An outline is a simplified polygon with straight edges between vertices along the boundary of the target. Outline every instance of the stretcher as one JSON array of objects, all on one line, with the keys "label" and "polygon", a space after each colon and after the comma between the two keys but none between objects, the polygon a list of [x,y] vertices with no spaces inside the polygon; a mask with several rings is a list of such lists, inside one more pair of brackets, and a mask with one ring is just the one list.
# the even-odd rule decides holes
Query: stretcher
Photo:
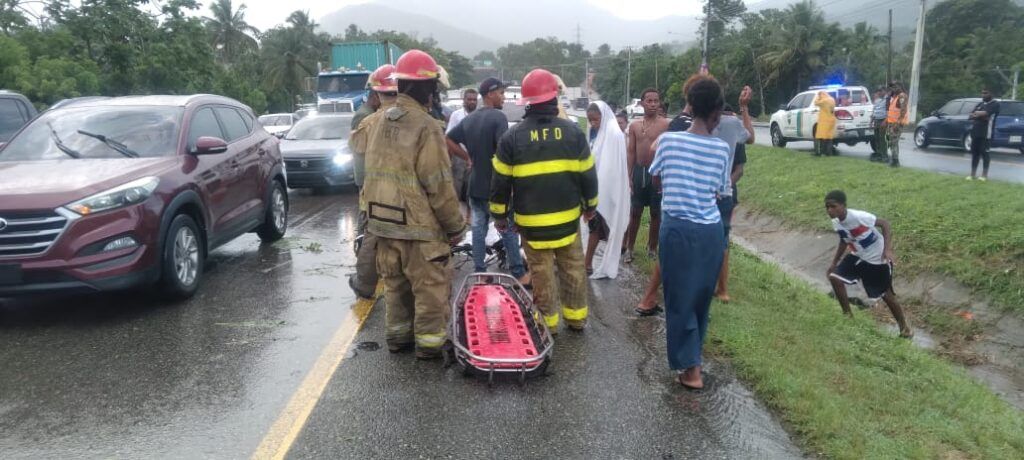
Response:
[{"label": "stretcher", "polygon": [[449,327],[449,335],[452,339],[452,356],[465,374],[486,378],[490,386],[498,375],[516,376],[521,384],[525,384],[525,379],[544,374],[549,363],[553,345],[553,338],[527,291],[513,276],[499,273],[474,273],[466,277],[453,301]]}]

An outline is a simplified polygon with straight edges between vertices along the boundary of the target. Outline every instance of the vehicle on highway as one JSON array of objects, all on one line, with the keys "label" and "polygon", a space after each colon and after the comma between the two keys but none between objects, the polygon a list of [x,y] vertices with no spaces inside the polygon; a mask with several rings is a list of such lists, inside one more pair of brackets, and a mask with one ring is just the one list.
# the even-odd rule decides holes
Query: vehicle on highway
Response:
[{"label": "vehicle on highway", "polygon": [[[917,147],[924,148],[932,144],[958,146],[969,152],[971,147],[970,131],[973,122],[969,119],[969,115],[982,100],[979,98],[963,98],[952,100],[920,122],[914,132],[914,142]],[[1009,100],[999,100],[1000,106],[999,115],[995,117],[993,134],[989,146],[996,147],[1015,148],[1024,155],[1024,102]]]},{"label": "vehicle on highway", "polygon": [[276,113],[263,115],[258,118],[258,123],[269,133],[278,137],[282,137],[289,131],[296,121],[297,119],[295,115],[290,113]]},{"label": "vehicle on highway", "polygon": [[632,118],[640,117],[644,116],[644,107],[641,99],[635,98],[630,102],[626,109],[628,116]]},{"label": "vehicle on highway", "polygon": [[288,188],[312,188],[316,191],[325,191],[333,187],[355,185],[351,153],[348,144],[353,114],[329,113],[310,116],[298,121],[283,139],[281,143],[281,151],[285,161]]},{"label": "vehicle on highway", "polygon": [[835,142],[853,146],[861,142],[871,143],[875,134],[871,124],[871,117],[873,106],[868,90],[862,86],[828,85],[830,86],[811,86],[808,91],[800,93],[771,116],[770,123],[770,132],[773,146],[784,147],[790,141],[813,141],[817,123],[819,109],[812,103],[818,91],[826,91],[836,102],[835,112],[836,122]]},{"label": "vehicle on highway", "polygon": [[6,142],[20,129],[24,126],[37,115],[37,110],[29,100],[21,94],[4,90],[0,90],[0,142]]},{"label": "vehicle on highway", "polygon": [[80,102],[43,113],[0,148],[0,275],[0,296],[69,291],[108,291],[156,284],[170,298],[190,298],[200,286],[207,253],[247,232],[256,232],[264,242],[281,239],[287,228],[288,201],[278,140],[259,127],[250,108],[234,100],[220,96],[197,95],[193,96],[139,96]]}]

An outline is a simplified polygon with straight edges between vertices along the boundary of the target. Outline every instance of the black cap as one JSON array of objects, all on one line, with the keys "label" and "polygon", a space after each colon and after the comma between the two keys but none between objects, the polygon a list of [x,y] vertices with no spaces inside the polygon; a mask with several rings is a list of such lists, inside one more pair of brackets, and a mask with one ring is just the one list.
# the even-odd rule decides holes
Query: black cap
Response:
[{"label": "black cap", "polygon": [[507,84],[498,79],[493,77],[489,77],[482,82],[479,87],[479,92],[482,97],[495,90],[506,88]]}]

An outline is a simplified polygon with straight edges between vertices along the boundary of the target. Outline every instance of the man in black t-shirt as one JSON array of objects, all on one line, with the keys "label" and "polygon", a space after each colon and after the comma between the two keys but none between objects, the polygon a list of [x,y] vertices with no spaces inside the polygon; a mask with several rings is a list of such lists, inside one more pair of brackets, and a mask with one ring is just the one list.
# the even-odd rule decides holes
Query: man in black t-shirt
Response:
[{"label": "man in black t-shirt", "polygon": [[989,147],[989,141],[994,125],[994,120],[998,116],[1000,108],[999,102],[993,99],[992,95],[988,89],[983,89],[982,94],[982,101],[974,109],[968,117],[972,122],[971,134],[971,152],[972,158],[971,175],[966,178],[971,181],[977,178],[977,171],[979,159],[983,160],[983,171],[980,180],[986,182],[990,164]]},{"label": "man in black t-shirt", "polygon": [[[476,273],[488,270],[485,264],[486,236],[488,232],[490,215],[489,204],[493,171],[493,158],[497,150],[498,142],[508,129],[508,119],[502,111],[505,99],[504,91],[507,85],[493,77],[483,81],[478,89],[482,100],[482,107],[474,111],[447,133],[447,144],[450,151],[457,152],[463,151],[461,145],[465,145],[469,155],[471,171],[469,189],[469,200],[471,212],[471,225],[474,263]],[[522,282],[529,283],[521,256],[518,236],[514,231],[500,232],[507,255],[510,273]]]}]

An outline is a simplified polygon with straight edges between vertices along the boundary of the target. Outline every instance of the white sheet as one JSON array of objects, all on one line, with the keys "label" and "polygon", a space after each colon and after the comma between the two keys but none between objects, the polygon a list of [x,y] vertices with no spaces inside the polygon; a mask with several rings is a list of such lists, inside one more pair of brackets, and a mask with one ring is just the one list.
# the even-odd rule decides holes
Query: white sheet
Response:
[{"label": "white sheet", "polygon": [[[605,219],[609,227],[609,238],[607,242],[601,242],[596,252],[600,257],[595,256],[594,269],[591,279],[616,278],[618,273],[622,241],[628,225],[631,202],[626,163],[626,140],[610,107],[603,101],[594,102],[601,108],[601,124],[597,136],[590,147],[595,158],[599,186],[598,197],[598,211]],[[589,233],[587,224],[581,220],[581,234],[584,250],[586,249]]]}]

